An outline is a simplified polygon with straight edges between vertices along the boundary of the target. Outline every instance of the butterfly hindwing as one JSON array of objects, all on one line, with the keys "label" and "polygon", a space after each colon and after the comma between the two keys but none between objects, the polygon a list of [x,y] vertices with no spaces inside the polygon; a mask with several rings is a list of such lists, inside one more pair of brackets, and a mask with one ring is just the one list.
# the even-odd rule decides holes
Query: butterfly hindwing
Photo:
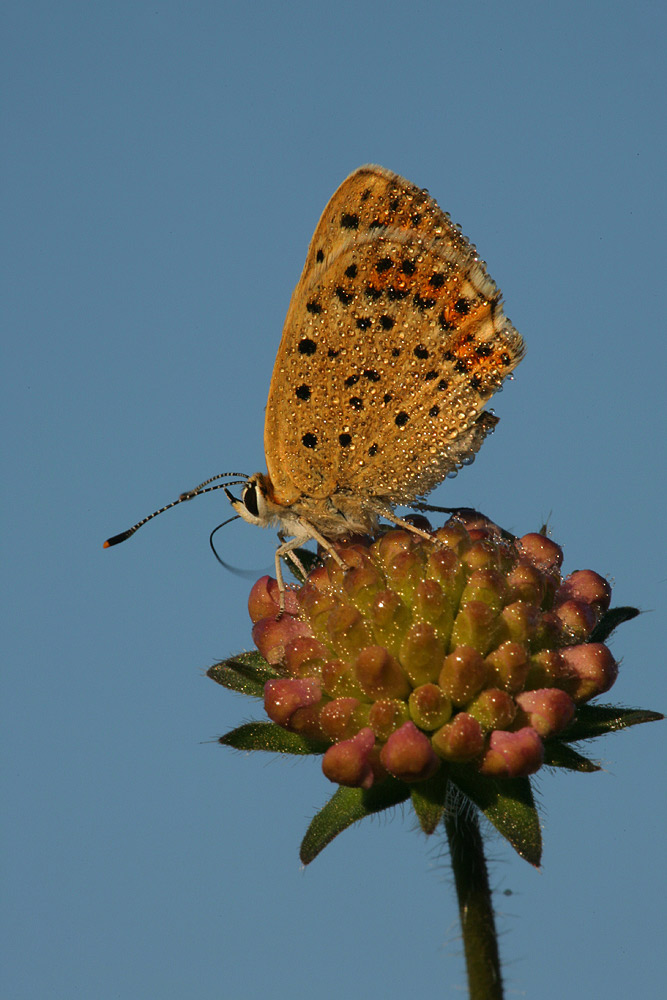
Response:
[{"label": "butterfly hindwing", "polygon": [[479,447],[485,433],[473,429],[486,403],[522,357],[522,340],[503,315],[500,294],[471,246],[427,193],[379,167],[357,170],[335,193],[324,212],[311,243],[304,271],[291,301],[270,387],[265,426],[265,447],[269,475],[279,502],[289,503],[302,494],[323,499],[340,491],[363,497],[378,497],[389,503],[408,502],[426,493]]}]

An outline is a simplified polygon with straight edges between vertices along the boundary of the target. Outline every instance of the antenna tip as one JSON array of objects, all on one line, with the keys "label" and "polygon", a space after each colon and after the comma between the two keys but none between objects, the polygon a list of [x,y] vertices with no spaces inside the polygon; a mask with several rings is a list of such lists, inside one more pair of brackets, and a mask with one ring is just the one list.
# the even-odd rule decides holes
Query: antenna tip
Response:
[{"label": "antenna tip", "polygon": [[103,548],[107,548],[116,545],[130,537],[133,533],[133,530],[127,530],[106,540],[103,545]]}]

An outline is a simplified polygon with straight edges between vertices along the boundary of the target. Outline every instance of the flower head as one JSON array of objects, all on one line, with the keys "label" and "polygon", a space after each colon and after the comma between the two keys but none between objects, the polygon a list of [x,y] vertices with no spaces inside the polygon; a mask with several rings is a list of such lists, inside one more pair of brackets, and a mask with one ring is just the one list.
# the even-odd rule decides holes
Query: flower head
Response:
[{"label": "flower head", "polygon": [[433,777],[443,762],[464,762],[484,774],[513,778],[534,773],[544,764],[544,742],[571,724],[578,706],[612,687],[619,667],[605,644],[589,641],[610,603],[609,583],[591,570],[561,576],[562,549],[542,533],[512,539],[484,518],[469,523],[453,518],[428,541],[406,530],[390,530],[373,542],[348,544],[337,548],[346,570],[328,556],[289,597],[285,613],[280,617],[276,582],[266,577],[256,583],[250,598],[254,640],[263,657],[283,675],[266,683],[264,703],[268,715],[277,725],[332,744],[323,759],[324,774],[335,783],[366,788],[390,775],[410,783]]}]

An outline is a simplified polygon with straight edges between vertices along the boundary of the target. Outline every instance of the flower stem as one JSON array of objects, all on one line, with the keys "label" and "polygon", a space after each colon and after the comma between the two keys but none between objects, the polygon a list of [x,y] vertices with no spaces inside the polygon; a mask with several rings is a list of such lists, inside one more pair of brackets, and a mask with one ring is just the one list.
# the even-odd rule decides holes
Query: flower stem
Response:
[{"label": "flower stem", "polygon": [[458,802],[458,808],[446,811],[445,826],[449,842],[452,866],[455,878],[466,961],[470,1000],[503,1000],[503,990],[496,929],[483,842],[476,810],[469,802]]}]

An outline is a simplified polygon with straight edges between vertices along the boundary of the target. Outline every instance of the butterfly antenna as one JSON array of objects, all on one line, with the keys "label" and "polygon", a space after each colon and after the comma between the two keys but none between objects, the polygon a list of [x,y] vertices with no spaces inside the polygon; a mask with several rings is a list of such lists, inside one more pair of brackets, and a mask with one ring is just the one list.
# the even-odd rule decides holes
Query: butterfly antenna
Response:
[{"label": "butterfly antenna", "polygon": [[[105,548],[116,545],[128,539],[140,528],[149,521],[182,502],[188,501],[197,496],[219,489],[223,489],[230,485],[244,484],[247,480],[247,475],[240,473],[231,472],[219,474],[201,483],[197,487],[183,493],[175,500],[147,516],[125,531],[106,540],[103,546]],[[237,476],[242,478],[234,479],[229,482],[212,486],[208,485],[218,480],[229,476]]]}]

